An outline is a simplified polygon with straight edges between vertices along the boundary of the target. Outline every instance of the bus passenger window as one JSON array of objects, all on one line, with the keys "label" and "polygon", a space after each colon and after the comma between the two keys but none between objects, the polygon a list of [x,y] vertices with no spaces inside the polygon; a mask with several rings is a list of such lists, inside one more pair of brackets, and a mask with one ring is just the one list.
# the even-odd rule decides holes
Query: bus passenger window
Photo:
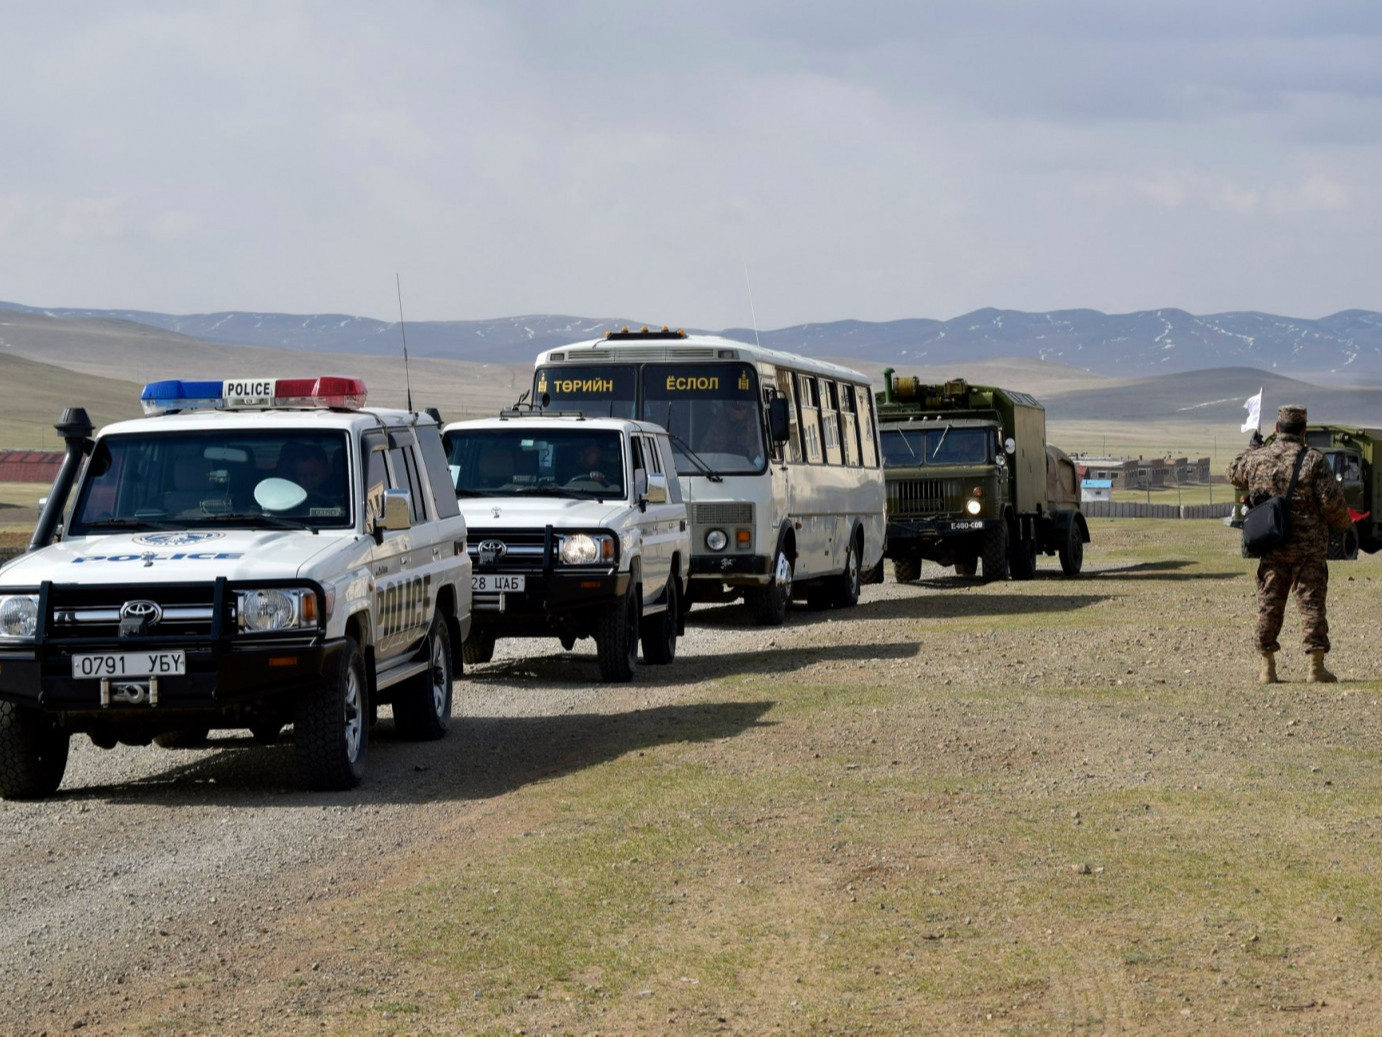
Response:
[{"label": "bus passenger window", "polygon": [[815,378],[807,375],[799,375],[799,381],[803,445],[806,460],[810,463],[820,464],[822,460],[822,445],[820,421],[818,388]]}]

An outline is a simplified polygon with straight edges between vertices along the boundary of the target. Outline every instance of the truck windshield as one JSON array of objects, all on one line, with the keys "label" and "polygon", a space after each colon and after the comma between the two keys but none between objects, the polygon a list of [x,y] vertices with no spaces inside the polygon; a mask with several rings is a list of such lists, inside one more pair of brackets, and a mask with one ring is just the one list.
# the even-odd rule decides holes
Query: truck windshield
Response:
[{"label": "truck windshield", "polygon": [[565,429],[524,429],[519,422],[514,427],[499,429],[454,429],[446,433],[448,459],[457,497],[489,497],[541,495],[602,498],[623,497],[626,476],[620,432],[611,430]]},{"label": "truck windshield", "polygon": [[952,465],[983,464],[991,462],[990,446],[993,441],[993,432],[990,428],[949,426],[890,428],[885,425],[880,428],[885,467],[913,467],[929,465]]},{"label": "truck windshield", "polygon": [[348,476],[348,441],[345,433],[305,430],[239,431],[230,434],[222,430],[130,433],[105,436],[96,444],[85,473],[67,530],[71,535],[92,534],[132,528],[203,528],[229,525],[298,528],[347,527],[353,525]]}]

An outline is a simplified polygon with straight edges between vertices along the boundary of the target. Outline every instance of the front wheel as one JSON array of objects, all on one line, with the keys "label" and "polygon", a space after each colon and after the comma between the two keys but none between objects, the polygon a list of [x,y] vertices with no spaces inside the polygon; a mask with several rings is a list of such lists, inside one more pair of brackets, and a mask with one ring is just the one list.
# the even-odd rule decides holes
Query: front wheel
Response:
[{"label": "front wheel", "polygon": [[1351,528],[1342,532],[1330,530],[1327,556],[1328,560],[1357,560],[1359,548],[1359,538],[1355,529]]},{"label": "front wheel", "polygon": [[861,583],[860,541],[858,536],[852,538],[847,550],[842,572],[831,580],[832,599],[831,604],[837,608],[846,608],[855,606],[859,600]]},{"label": "front wheel", "polygon": [[1010,554],[1009,569],[1011,577],[1015,580],[1029,580],[1034,578],[1036,571],[1036,547],[1033,541],[1017,537],[1010,540]]},{"label": "front wheel", "polygon": [[493,658],[496,640],[493,634],[472,628],[470,635],[462,644],[462,652],[463,662],[468,665],[489,663]]},{"label": "front wheel", "polygon": [[785,621],[792,590],[793,566],[783,546],[779,545],[773,556],[771,583],[764,587],[753,587],[745,590],[744,598],[755,623],[760,626],[781,626]]},{"label": "front wheel", "polygon": [[452,706],[453,678],[449,631],[443,617],[438,613],[434,618],[425,642],[429,664],[426,670],[399,685],[392,702],[396,727],[404,738],[417,741],[440,739],[446,735]]},{"label": "front wheel", "polygon": [[1078,528],[1075,523],[1070,523],[1065,540],[1058,550],[1058,555],[1062,571],[1065,576],[1078,576],[1082,568],[1084,544]]},{"label": "front wheel", "polygon": [[675,658],[680,612],[680,598],[678,594],[678,578],[674,573],[669,579],[666,591],[666,610],[648,619],[642,631],[641,637],[644,660],[649,664],[660,665],[670,664]]},{"label": "front wheel", "polygon": [[921,560],[919,556],[910,555],[903,557],[895,558],[893,562],[894,580],[899,583],[905,583],[914,582],[920,578],[921,570]]},{"label": "front wheel", "polygon": [[366,699],[368,683],[363,655],[354,639],[348,639],[336,670],[320,682],[305,689],[298,701],[294,721],[297,765],[300,781],[305,788],[317,790],[344,790],[356,786],[363,777],[368,741]]},{"label": "front wheel", "polygon": [[0,796],[9,799],[43,798],[55,792],[61,783],[68,759],[70,736],[47,717],[35,710],[9,702],[0,702]]},{"label": "front wheel", "polygon": [[1006,523],[999,521],[984,531],[981,552],[982,578],[988,582],[1006,579],[1009,575],[1008,552],[1008,539]]},{"label": "front wheel", "polygon": [[640,607],[637,585],[631,585],[628,595],[606,608],[599,618],[595,635],[600,676],[604,682],[630,682],[636,669],[639,635],[639,615]]}]

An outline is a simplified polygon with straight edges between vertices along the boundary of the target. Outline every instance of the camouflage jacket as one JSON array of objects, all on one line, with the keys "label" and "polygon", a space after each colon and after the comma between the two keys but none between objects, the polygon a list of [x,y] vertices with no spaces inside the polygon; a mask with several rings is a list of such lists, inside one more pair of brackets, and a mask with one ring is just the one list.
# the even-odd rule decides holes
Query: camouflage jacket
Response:
[{"label": "camouflage jacket", "polygon": [[1329,529],[1346,530],[1352,526],[1342,492],[1327,461],[1319,451],[1305,447],[1304,436],[1278,433],[1270,443],[1260,447],[1251,447],[1233,459],[1227,470],[1228,479],[1241,490],[1266,496],[1285,495],[1298,455],[1303,448],[1307,450],[1291,502],[1291,540],[1288,545],[1323,552],[1327,550]]}]

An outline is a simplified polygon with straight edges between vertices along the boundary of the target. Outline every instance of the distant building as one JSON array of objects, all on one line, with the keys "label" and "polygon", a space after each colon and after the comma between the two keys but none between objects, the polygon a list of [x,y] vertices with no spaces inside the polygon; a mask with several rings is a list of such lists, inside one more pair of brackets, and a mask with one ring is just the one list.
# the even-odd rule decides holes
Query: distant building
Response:
[{"label": "distant building", "polygon": [[1111,500],[1112,486],[1112,479],[1092,479],[1086,478],[1081,483],[1081,503]]},{"label": "distant building", "polygon": [[0,482],[52,483],[62,463],[63,453],[59,451],[13,450],[0,450]]}]

